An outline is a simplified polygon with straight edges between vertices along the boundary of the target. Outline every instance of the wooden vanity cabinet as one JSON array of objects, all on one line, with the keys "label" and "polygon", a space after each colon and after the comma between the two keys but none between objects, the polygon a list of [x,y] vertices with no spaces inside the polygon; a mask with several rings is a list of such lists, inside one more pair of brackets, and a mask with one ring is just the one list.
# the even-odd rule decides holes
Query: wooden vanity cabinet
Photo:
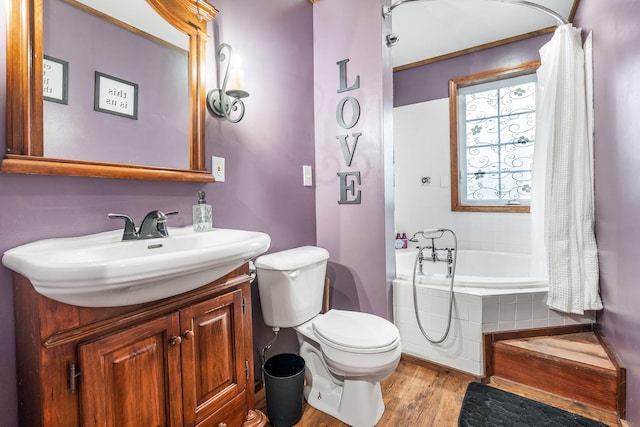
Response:
[{"label": "wooden vanity cabinet", "polygon": [[37,294],[29,281],[18,274],[14,274],[14,288],[20,415],[20,425],[29,427],[82,426],[120,427],[169,426],[227,427],[264,425],[267,417],[255,410],[250,294],[248,266],[244,265],[228,275],[196,290],[151,303],[126,307],[84,308],[57,302]]}]

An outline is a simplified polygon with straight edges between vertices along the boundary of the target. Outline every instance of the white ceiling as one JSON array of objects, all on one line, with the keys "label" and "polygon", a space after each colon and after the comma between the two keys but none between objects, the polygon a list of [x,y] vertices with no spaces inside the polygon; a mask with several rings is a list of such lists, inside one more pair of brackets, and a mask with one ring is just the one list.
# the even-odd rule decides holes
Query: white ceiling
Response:
[{"label": "white ceiling", "polygon": [[[557,21],[547,14],[527,6],[502,3],[498,0],[427,0],[409,2],[395,8],[391,15],[393,31],[399,38],[399,43],[392,47],[393,51],[394,67],[412,63],[523,34],[556,25]],[[531,3],[537,3],[558,13],[568,20],[575,0],[530,0]]]},{"label": "white ceiling", "polygon": [[111,0],[107,1],[101,0],[76,0],[79,2],[92,9],[116,19],[141,31],[165,41],[187,51],[189,50],[189,39],[187,35],[174,27],[163,19],[145,0]]}]

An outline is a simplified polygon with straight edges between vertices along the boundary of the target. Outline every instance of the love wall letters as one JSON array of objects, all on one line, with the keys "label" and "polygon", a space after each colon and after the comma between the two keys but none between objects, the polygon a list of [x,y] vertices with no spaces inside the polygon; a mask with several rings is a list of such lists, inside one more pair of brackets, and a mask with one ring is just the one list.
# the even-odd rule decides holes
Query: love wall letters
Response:
[{"label": "love wall letters", "polygon": [[[340,195],[339,204],[361,204],[361,191],[356,187],[361,185],[361,178],[360,171],[337,172],[340,182]],[[336,119],[339,126],[343,129],[347,130],[355,127],[359,120],[361,112],[359,101],[354,96],[346,96],[338,102],[336,110]],[[346,167],[351,166],[359,139],[362,134],[361,132],[355,132],[350,135],[346,134],[337,135],[336,138],[339,142]],[[342,93],[357,90],[360,86],[360,76],[357,75],[354,82],[351,86],[347,86],[347,64],[350,59],[344,59],[336,63],[339,67],[339,77],[340,85],[337,93]],[[345,117],[345,109],[348,104],[349,108],[346,109],[351,111],[351,117]]]}]

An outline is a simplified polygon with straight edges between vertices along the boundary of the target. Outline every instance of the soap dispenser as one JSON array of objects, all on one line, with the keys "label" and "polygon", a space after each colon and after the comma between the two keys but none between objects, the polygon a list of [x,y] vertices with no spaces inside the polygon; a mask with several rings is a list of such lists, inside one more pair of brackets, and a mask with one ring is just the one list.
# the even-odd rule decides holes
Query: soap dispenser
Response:
[{"label": "soap dispenser", "polygon": [[198,232],[209,231],[212,229],[212,209],[211,205],[207,204],[205,198],[205,191],[198,191],[198,203],[193,206],[193,225],[194,231]]}]

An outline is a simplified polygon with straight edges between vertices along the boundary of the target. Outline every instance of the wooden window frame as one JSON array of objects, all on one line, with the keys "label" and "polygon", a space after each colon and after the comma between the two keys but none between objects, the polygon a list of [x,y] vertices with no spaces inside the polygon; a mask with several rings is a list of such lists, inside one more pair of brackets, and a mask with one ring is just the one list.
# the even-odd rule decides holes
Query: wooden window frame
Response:
[{"label": "wooden window frame", "polygon": [[451,174],[451,210],[462,212],[496,212],[519,213],[529,213],[531,208],[527,205],[474,205],[462,204],[459,197],[458,132],[458,89],[474,85],[516,77],[534,72],[540,65],[540,61],[536,60],[523,63],[516,66],[492,70],[474,74],[455,78],[449,80],[450,131],[450,152]]}]

